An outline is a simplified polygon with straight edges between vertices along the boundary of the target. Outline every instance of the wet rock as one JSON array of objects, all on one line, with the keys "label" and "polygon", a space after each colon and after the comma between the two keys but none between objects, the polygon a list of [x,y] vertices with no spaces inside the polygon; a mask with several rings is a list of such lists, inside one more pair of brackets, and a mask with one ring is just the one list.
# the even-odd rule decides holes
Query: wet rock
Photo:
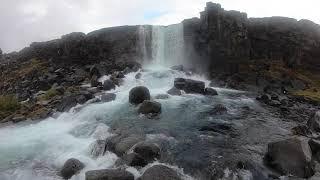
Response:
[{"label": "wet rock", "polygon": [[145,100],[140,106],[138,110],[139,113],[146,114],[157,114],[161,113],[161,103],[154,101]]},{"label": "wet rock", "polygon": [[167,91],[167,93],[173,96],[180,96],[182,94],[181,90],[177,89],[179,88],[174,87],[172,88],[171,89]]},{"label": "wet rock", "polygon": [[184,71],[184,66],[182,65],[176,65],[171,67],[170,68],[170,69],[178,71]]},{"label": "wet rock", "polygon": [[108,91],[114,89],[115,89],[115,85],[113,81],[111,80],[105,80],[103,84],[103,90]]},{"label": "wet rock", "polygon": [[221,122],[213,122],[200,128],[200,131],[208,133],[216,133],[224,135],[231,135],[229,136],[234,137],[238,136],[238,132],[237,134],[236,130],[231,123]]},{"label": "wet rock", "polygon": [[98,81],[98,77],[95,75],[91,77],[90,83],[92,87],[97,87],[102,85],[102,83]]},{"label": "wet rock", "polygon": [[130,90],[129,95],[129,102],[132,104],[139,104],[146,100],[150,100],[150,93],[148,89],[149,88],[147,88],[143,86],[140,86],[136,87]]},{"label": "wet rock", "polygon": [[102,76],[102,74],[101,74],[99,69],[98,66],[99,65],[94,65],[92,66],[91,66],[89,71],[90,73],[90,77],[96,76],[98,78]]},{"label": "wet rock", "polygon": [[147,165],[148,164],[148,160],[147,162],[144,157],[138,154],[133,152],[134,153],[131,153],[123,155],[123,156],[120,160],[115,163],[118,165],[125,164],[129,166],[138,167],[143,167]]},{"label": "wet rock", "polygon": [[160,94],[158,95],[157,95],[153,98],[158,99],[167,99],[170,97],[166,94]]},{"label": "wet rock", "polygon": [[195,93],[204,94],[205,88],[205,84],[204,82],[190,79],[178,78],[177,77],[174,81],[174,87],[176,87],[178,89],[183,90],[187,93]]},{"label": "wet rock", "polygon": [[308,143],[308,140],[303,138],[294,137],[294,138],[289,139],[281,141],[270,143],[268,144],[268,148],[267,153],[265,157],[265,161],[267,165],[276,170],[283,175],[288,175],[290,174],[298,177],[305,178],[311,177],[314,173],[314,166],[311,161],[312,153]]},{"label": "wet rock", "polygon": [[311,130],[316,132],[320,132],[320,111],[316,111],[318,112],[315,112],[313,116],[308,120],[307,125]]},{"label": "wet rock", "polygon": [[106,145],[107,150],[111,151],[120,156],[121,156],[125,153],[136,144],[144,140],[144,137],[143,137],[139,135],[132,135],[128,136],[116,135],[118,136],[111,137],[107,139],[107,147]]},{"label": "wet rock", "polygon": [[166,166],[162,165],[155,165],[147,169],[144,173],[140,178],[142,180],[181,180],[181,179],[176,171]]},{"label": "wet rock", "polygon": [[69,110],[73,107],[77,105],[77,101],[76,96],[72,95],[68,95],[70,96],[65,96],[62,100],[57,106],[57,110],[61,112],[64,112]]},{"label": "wet rock", "polygon": [[158,145],[153,143],[145,142],[141,142],[135,146],[133,151],[138,154],[142,157],[148,162],[151,162],[155,160],[160,158],[160,153],[161,151]]},{"label": "wet rock", "polygon": [[116,94],[112,93],[105,93],[107,94],[103,94],[101,97],[101,101],[103,102],[107,102],[114,101],[116,98]]},{"label": "wet rock", "polygon": [[102,170],[97,170],[87,171],[85,174],[85,179],[88,180],[134,180],[134,176],[130,173],[128,171],[117,169],[104,169]]},{"label": "wet rock", "polygon": [[85,166],[82,162],[76,159],[72,158],[68,160],[67,160],[63,166],[60,172],[62,177],[65,179],[69,179],[74,175],[80,172]]},{"label": "wet rock", "polygon": [[214,96],[218,95],[218,93],[215,89],[211,88],[205,88],[205,94],[204,92],[205,95]]},{"label": "wet rock", "polygon": [[16,115],[12,117],[11,120],[13,123],[17,123],[23,121],[25,121],[27,118],[23,115]]},{"label": "wet rock", "polygon": [[135,79],[140,79],[142,75],[141,73],[137,73],[135,76]]},{"label": "wet rock", "polygon": [[92,144],[91,153],[92,156],[95,157],[103,156],[105,154],[106,150],[107,143],[106,140],[98,140]]}]

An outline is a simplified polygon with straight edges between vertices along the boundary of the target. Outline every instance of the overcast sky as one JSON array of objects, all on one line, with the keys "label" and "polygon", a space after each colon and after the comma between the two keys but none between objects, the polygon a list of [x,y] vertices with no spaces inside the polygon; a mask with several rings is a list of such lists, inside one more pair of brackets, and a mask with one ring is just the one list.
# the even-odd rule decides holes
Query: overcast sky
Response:
[{"label": "overcast sky", "polygon": [[[43,41],[53,39],[74,31],[87,33],[100,28],[122,25],[149,24],[166,24],[177,23],[181,21],[185,18],[199,17],[199,12],[203,10],[208,0],[108,0],[0,0],[0,48],[6,52],[18,50],[26,46],[35,41]],[[298,19],[308,19],[320,24],[320,0],[212,0],[221,4],[226,10],[238,10],[247,13],[249,17],[286,16]]]}]

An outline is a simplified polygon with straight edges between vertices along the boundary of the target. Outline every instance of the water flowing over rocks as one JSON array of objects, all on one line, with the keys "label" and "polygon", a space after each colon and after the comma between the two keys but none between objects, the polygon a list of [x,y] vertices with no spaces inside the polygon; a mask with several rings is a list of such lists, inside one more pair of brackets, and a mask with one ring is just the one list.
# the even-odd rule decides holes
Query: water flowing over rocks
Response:
[{"label": "water flowing over rocks", "polygon": [[[68,160],[63,168],[65,172],[64,178],[85,179],[131,179],[138,178],[142,180],[157,179],[192,179],[187,176],[202,180],[245,179],[256,180],[310,178],[319,179],[319,135],[320,131],[319,116],[320,26],[307,20],[296,20],[282,17],[260,18],[248,18],[245,13],[224,10],[220,5],[208,2],[205,10],[200,14],[200,18],[188,19],[179,24],[166,26],[126,26],[106,28],[89,33],[72,33],[51,41],[34,43],[19,52],[0,54],[0,123],[6,123],[0,126],[0,177],[5,180],[36,179],[61,179],[56,164],[69,159],[71,155],[83,161],[79,163],[76,159]],[[139,113],[157,115],[157,120],[148,120]],[[86,169],[103,169],[84,172],[84,165]],[[211,81],[209,88],[205,86]],[[102,123],[104,128],[99,129]]]}]

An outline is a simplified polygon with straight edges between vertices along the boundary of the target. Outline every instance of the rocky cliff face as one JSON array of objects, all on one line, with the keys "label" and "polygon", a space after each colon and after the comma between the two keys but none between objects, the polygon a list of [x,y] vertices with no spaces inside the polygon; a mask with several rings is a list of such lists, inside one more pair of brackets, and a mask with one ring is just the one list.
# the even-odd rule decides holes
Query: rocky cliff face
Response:
[{"label": "rocky cliff face", "polygon": [[[210,70],[226,70],[231,73],[238,70],[237,65],[251,60],[270,61],[272,60],[284,62],[289,67],[303,66],[313,70],[319,70],[320,48],[320,26],[308,20],[302,20],[298,21],[294,19],[282,17],[258,18],[248,18],[245,13],[234,11],[225,11],[219,4],[207,3],[205,11],[201,12],[201,18],[197,20],[193,19],[184,21],[186,32],[193,32],[192,36],[193,38],[191,42],[197,54],[204,59],[205,66],[210,67]],[[188,40],[190,40],[190,34],[186,34]]]}]

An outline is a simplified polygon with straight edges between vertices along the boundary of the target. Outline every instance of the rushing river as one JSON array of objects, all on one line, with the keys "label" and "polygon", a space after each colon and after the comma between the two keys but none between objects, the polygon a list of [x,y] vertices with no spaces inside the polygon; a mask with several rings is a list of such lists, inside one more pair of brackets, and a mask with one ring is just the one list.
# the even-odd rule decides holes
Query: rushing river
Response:
[{"label": "rushing river", "polygon": [[[68,158],[77,158],[87,166],[77,175],[72,177],[73,180],[83,180],[85,171],[96,169],[113,168],[118,157],[110,151],[100,158],[92,158],[91,153],[92,143],[99,139],[105,139],[112,136],[110,129],[123,129],[128,132],[145,134],[149,140],[158,143],[166,151],[162,161],[175,168],[182,174],[184,179],[193,179],[189,176],[199,179],[208,179],[215,169],[223,168],[227,177],[233,173],[227,168],[239,160],[245,159],[262,166],[262,159],[267,143],[287,136],[292,125],[281,121],[271,112],[260,106],[250,93],[220,88],[216,88],[220,95],[214,97],[192,94],[184,94],[180,96],[171,96],[167,99],[157,99],[162,105],[162,113],[157,119],[149,119],[138,114],[136,106],[129,104],[128,100],[129,92],[133,87],[143,85],[149,89],[153,98],[157,95],[164,94],[173,87],[174,78],[181,77],[204,81],[208,87],[209,82],[206,78],[198,75],[188,75],[183,72],[171,70],[167,67],[160,66],[164,59],[181,59],[181,45],[177,45],[182,40],[173,38],[178,37],[176,29],[180,28],[178,24],[173,30],[162,31],[156,28],[153,33],[161,32],[157,35],[160,39],[152,44],[156,50],[152,55],[158,59],[153,65],[143,67],[141,79],[135,79],[136,73],[127,74],[122,85],[111,92],[117,95],[116,100],[111,102],[80,105],[64,113],[56,114],[52,117],[36,122],[26,122],[19,124],[9,125],[0,128],[0,180],[52,180],[61,179],[58,172]],[[226,125],[231,128],[213,132],[201,131],[200,129],[213,123]],[[215,115],[211,113],[213,107],[218,104],[223,104],[228,110],[227,114]],[[178,47],[166,54],[164,49],[171,49],[162,44],[168,41]],[[146,169],[138,170],[132,167],[128,167],[128,171],[133,172],[137,178]],[[244,175],[248,179],[259,175],[253,173]],[[178,56],[173,52],[179,52]]]}]

